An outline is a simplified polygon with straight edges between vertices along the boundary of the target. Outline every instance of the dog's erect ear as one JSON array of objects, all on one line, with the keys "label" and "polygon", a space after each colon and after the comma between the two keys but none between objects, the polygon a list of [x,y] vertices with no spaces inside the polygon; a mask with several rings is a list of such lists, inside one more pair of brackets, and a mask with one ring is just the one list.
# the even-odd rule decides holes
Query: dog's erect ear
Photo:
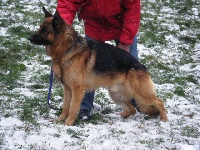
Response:
[{"label": "dog's erect ear", "polygon": [[43,11],[45,14],[45,18],[52,17],[54,16],[44,8],[46,7],[42,7]]},{"label": "dog's erect ear", "polygon": [[58,32],[59,31],[61,31],[61,28],[65,26],[65,22],[60,15],[58,11],[57,9],[54,15],[53,22],[53,26],[54,30]]}]

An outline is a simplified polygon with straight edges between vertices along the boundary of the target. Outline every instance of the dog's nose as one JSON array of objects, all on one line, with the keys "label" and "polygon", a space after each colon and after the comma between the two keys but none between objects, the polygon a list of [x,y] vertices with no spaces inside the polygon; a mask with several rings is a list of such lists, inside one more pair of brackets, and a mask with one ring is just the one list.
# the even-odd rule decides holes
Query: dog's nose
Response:
[{"label": "dog's nose", "polygon": [[34,40],[33,39],[33,37],[31,36],[27,39],[30,41]]},{"label": "dog's nose", "polygon": [[33,36],[31,36],[27,39],[31,42],[34,41],[34,40]]}]

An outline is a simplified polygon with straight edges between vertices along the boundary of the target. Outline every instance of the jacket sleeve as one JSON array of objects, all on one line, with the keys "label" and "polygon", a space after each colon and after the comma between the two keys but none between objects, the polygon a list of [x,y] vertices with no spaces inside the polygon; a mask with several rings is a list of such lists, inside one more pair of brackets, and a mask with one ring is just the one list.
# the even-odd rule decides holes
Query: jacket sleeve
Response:
[{"label": "jacket sleeve", "polygon": [[79,10],[85,1],[86,0],[58,0],[57,6],[56,10],[57,9],[61,16],[65,21],[67,23],[71,25],[72,24],[76,14]]},{"label": "jacket sleeve", "polygon": [[123,3],[124,8],[125,6],[124,20],[123,29],[119,40],[120,40],[121,43],[126,44],[131,44],[133,43],[133,39],[136,35],[138,31],[140,24],[140,0],[124,0]]}]

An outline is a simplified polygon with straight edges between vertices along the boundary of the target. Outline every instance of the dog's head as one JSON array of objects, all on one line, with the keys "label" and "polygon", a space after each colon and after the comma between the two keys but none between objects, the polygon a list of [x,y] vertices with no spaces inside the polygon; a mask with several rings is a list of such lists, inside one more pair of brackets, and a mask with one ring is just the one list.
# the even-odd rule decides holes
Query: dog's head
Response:
[{"label": "dog's head", "polygon": [[66,24],[64,20],[63,20],[57,10],[54,15],[53,15],[44,8],[46,7],[43,7],[43,11],[45,15],[45,21],[40,25],[40,29],[34,34],[29,37],[30,42],[37,45],[44,45],[46,46],[54,43],[57,35],[64,33],[64,32],[66,28]]}]

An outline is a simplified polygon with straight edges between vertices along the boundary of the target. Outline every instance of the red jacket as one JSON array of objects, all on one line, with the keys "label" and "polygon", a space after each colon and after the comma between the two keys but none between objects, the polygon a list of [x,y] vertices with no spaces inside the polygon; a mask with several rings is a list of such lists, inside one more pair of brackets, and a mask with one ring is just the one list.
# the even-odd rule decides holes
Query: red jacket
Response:
[{"label": "red jacket", "polygon": [[129,44],[133,43],[133,38],[137,33],[139,28],[140,22],[140,0],[58,0],[57,9],[62,17],[68,24],[72,24],[76,13],[80,10],[80,18],[84,20],[85,30],[85,34],[90,37],[96,40],[105,41],[114,40],[119,39],[121,43],[125,44]]}]

